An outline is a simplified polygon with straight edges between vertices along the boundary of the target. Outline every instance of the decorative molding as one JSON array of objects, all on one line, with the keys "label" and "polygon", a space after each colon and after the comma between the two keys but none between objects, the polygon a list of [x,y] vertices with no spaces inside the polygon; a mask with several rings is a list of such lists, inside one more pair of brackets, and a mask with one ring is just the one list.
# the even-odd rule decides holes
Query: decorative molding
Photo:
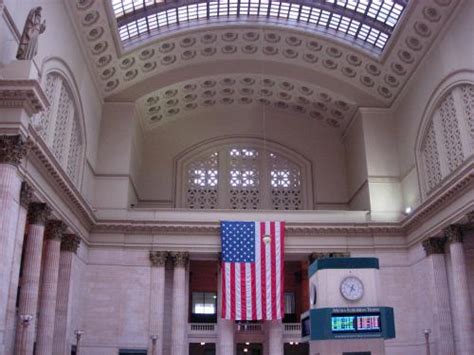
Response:
[{"label": "decorative molding", "polygon": [[170,256],[174,266],[177,267],[186,267],[189,260],[189,253],[187,252],[170,252]]},{"label": "decorative molding", "polygon": [[20,194],[20,204],[23,208],[28,209],[28,207],[32,200],[33,196],[33,190],[30,185],[26,182],[22,182],[22,184]]},{"label": "decorative molding", "polygon": [[425,239],[422,243],[422,245],[424,249],[427,256],[429,256],[433,254],[444,254],[445,250],[445,246],[448,240],[444,237],[432,237]]},{"label": "decorative molding", "polygon": [[79,247],[81,241],[80,237],[74,234],[64,234],[62,239],[61,242],[61,251],[64,251],[76,253]]},{"label": "decorative molding", "polygon": [[62,240],[67,228],[66,224],[62,221],[58,220],[49,220],[46,222],[45,235],[45,239],[54,240]]},{"label": "decorative molding", "polygon": [[165,266],[169,256],[169,252],[165,251],[150,251],[149,254],[149,259],[153,267],[163,267]]},{"label": "decorative molding", "polygon": [[31,117],[32,115],[44,110],[49,106],[49,102],[37,80],[2,80],[0,82],[0,108],[20,108],[25,109],[26,113]]},{"label": "decorative molding", "polygon": [[443,230],[444,235],[447,240],[448,243],[462,243],[463,241],[463,237],[461,227],[458,225],[450,225]]},{"label": "decorative molding", "polygon": [[[21,159],[26,156],[27,150],[27,145],[23,139],[21,135],[0,135],[0,163],[7,164],[11,164],[17,166],[21,163]],[[1,97],[0,100],[1,103]]]},{"label": "decorative molding", "polygon": [[51,209],[47,204],[43,203],[34,202],[29,205],[28,210],[28,216],[27,214],[29,224],[43,225],[44,226],[47,220],[51,213]]}]

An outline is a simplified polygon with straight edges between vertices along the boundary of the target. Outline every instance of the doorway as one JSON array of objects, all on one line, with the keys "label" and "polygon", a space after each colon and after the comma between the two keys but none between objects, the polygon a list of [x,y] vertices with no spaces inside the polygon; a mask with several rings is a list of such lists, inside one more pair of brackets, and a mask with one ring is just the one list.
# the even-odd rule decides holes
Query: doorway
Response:
[{"label": "doorway", "polygon": [[190,343],[189,346],[189,355],[215,355],[216,353],[216,347],[215,343],[206,343],[202,342],[200,343]]},{"label": "doorway", "polygon": [[263,355],[263,348],[262,344],[258,343],[250,343],[246,342],[248,343],[238,343],[237,346],[237,354],[235,355]]}]

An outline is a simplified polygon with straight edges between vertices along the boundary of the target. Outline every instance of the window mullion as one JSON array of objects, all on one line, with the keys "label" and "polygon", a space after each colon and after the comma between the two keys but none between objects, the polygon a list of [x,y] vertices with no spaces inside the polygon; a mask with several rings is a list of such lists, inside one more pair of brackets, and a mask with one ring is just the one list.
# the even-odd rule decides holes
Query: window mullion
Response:
[{"label": "window mullion", "polygon": [[270,163],[269,154],[267,150],[263,149],[261,152],[261,156],[259,164],[260,172],[260,183],[259,187],[261,196],[261,207],[259,208],[271,210],[272,209],[271,196],[271,188]]},{"label": "window mullion", "polygon": [[53,99],[50,104],[49,123],[47,129],[46,136],[45,140],[48,146],[53,147],[54,133],[58,116],[58,108],[61,92],[61,90],[63,83],[59,76],[56,76],[54,85],[53,94]]},{"label": "window mullion", "polygon": [[230,187],[229,178],[229,158],[228,149],[224,148],[224,149],[219,150],[218,156],[219,162],[218,167],[218,208],[224,209],[225,208],[229,208],[230,204],[230,196],[229,191]]},{"label": "window mullion", "polygon": [[466,117],[465,106],[463,102],[461,86],[457,86],[452,92],[456,113],[456,118],[459,129],[464,157],[467,157],[474,153],[474,147],[472,143],[471,144],[470,128],[468,124],[468,117]]}]

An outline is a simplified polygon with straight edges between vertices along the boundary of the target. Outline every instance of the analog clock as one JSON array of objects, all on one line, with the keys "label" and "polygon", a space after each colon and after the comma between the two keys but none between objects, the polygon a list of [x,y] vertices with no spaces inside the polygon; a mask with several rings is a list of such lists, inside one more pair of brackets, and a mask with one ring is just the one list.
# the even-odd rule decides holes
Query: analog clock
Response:
[{"label": "analog clock", "polygon": [[315,306],[317,301],[317,288],[315,284],[311,284],[310,303],[311,306]]},{"label": "analog clock", "polygon": [[362,282],[359,278],[352,276],[348,276],[341,282],[340,287],[340,291],[344,298],[350,301],[356,301],[362,298],[364,291],[364,287]]}]

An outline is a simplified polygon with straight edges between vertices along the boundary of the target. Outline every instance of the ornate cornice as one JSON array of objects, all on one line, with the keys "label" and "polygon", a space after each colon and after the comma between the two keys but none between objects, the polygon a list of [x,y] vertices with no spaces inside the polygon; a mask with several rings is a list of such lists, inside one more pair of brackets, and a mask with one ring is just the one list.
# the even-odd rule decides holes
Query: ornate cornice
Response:
[{"label": "ornate cornice", "polygon": [[38,81],[36,80],[0,80],[0,108],[20,108],[25,109],[26,113],[31,117],[32,115],[44,110],[50,105]]},{"label": "ornate cornice", "polygon": [[450,225],[443,230],[443,231],[448,243],[461,243],[463,242],[463,238],[461,228],[459,225]]},{"label": "ornate cornice", "polygon": [[46,224],[45,235],[45,239],[54,240],[62,240],[63,237],[66,231],[67,227],[64,222],[63,222],[59,220],[48,220]]},{"label": "ornate cornice", "polygon": [[166,262],[167,261],[169,256],[169,252],[165,251],[150,251],[149,254],[149,259],[151,263],[152,266],[157,267],[161,267],[165,266]]},{"label": "ornate cornice", "polygon": [[[27,150],[27,144],[20,135],[0,135],[0,163],[12,164],[16,166],[20,164],[22,158],[26,156]],[[2,100],[0,97],[0,103]]]},{"label": "ornate cornice", "polygon": [[444,254],[445,250],[445,247],[447,240],[445,237],[431,237],[427,239],[425,239],[422,243],[422,245],[424,249],[427,256],[434,254]]},{"label": "ornate cornice", "polygon": [[28,207],[32,200],[33,196],[33,190],[30,185],[26,182],[22,182],[22,184],[20,194],[20,204],[23,208],[28,209]]},{"label": "ornate cornice", "polygon": [[50,208],[47,204],[43,203],[38,203],[34,202],[36,203],[31,203],[28,208],[28,223],[30,224],[45,225],[46,222],[51,213],[51,209]]},{"label": "ornate cornice", "polygon": [[80,237],[74,234],[64,234],[62,239],[61,242],[61,250],[64,251],[76,253],[79,247],[81,241]]},{"label": "ornate cornice", "polygon": [[170,252],[170,255],[172,259],[174,267],[186,267],[187,264],[189,259],[189,253],[187,252]]}]

